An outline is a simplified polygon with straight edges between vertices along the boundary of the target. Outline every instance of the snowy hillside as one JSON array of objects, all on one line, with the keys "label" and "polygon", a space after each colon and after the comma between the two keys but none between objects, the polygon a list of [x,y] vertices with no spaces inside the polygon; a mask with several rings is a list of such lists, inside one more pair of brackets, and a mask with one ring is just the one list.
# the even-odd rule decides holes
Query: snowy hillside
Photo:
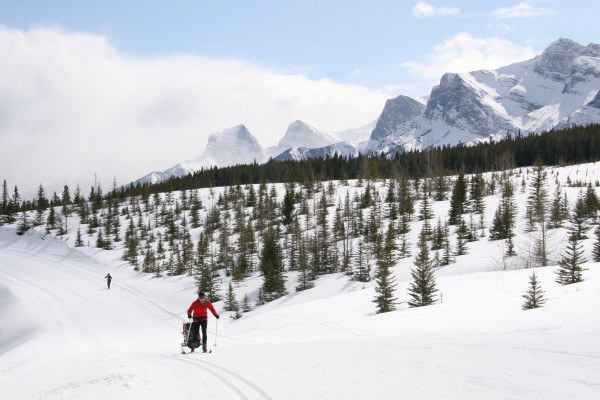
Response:
[{"label": "snowy hillside", "polygon": [[[507,257],[505,240],[489,240],[489,230],[501,200],[500,190],[501,172],[483,174],[487,188],[483,216],[463,214],[464,221],[477,227],[477,240],[467,242],[467,254],[453,256],[455,262],[434,268],[438,293],[436,304],[411,309],[407,305],[419,234],[425,224],[448,219],[452,186],[448,180],[443,201],[430,199],[432,218],[419,220],[422,197],[415,201],[407,237],[412,255],[401,258],[396,254],[392,272],[396,280],[397,311],[376,314],[376,280],[357,281],[358,249],[363,248],[372,279],[378,267],[366,235],[349,238],[354,250],[350,271],[319,274],[313,288],[297,292],[301,270],[289,271],[289,253],[282,237],[286,267],[285,282],[288,294],[265,304],[257,304],[263,279],[257,269],[259,254],[252,256],[255,269],[232,287],[238,301],[247,296],[253,309],[234,320],[222,301],[214,302],[221,319],[209,318],[209,354],[180,354],[181,328],[188,307],[195,298],[197,269],[193,267],[181,275],[169,275],[183,256],[187,234],[197,254],[201,233],[209,232],[209,221],[221,218],[208,251],[218,258],[218,249],[229,237],[230,253],[239,254],[235,217],[258,224],[262,216],[254,216],[250,193],[281,206],[286,193],[285,185],[203,189],[121,201],[117,210],[120,241],[111,241],[110,251],[96,248],[102,226],[88,235],[89,224],[80,225],[80,215],[70,214],[64,236],[41,225],[20,236],[15,233],[20,221],[0,227],[0,395],[2,399],[129,399],[200,398],[223,399],[361,399],[365,398],[470,399],[597,399],[600,381],[600,316],[593,307],[600,299],[600,263],[591,262],[596,225],[590,225],[582,242],[585,260],[582,282],[564,286],[556,282],[557,262],[565,253],[568,222],[548,234],[549,266],[533,268],[532,248],[540,236],[528,231],[525,214],[535,175],[532,167],[519,169],[506,176],[513,184],[516,209],[515,256]],[[307,201],[294,204],[303,236],[316,235],[321,204],[327,204],[326,224],[334,230],[337,212],[347,205],[363,217],[364,224],[382,214],[378,230],[383,233],[394,220],[387,217],[393,203],[384,202],[392,181],[340,181],[316,185]],[[598,194],[600,163],[546,169],[549,202],[557,191],[570,210],[588,189]],[[157,249],[162,238],[168,251],[149,273],[137,272],[123,258],[128,229],[133,223],[140,238],[138,264],[143,270],[142,253]],[[537,275],[547,303],[541,308],[526,311],[521,309],[533,269]],[[220,295],[225,296],[232,277],[219,270]],[[193,201],[201,202],[199,226],[194,228]],[[170,236],[170,210],[180,210],[172,215],[179,234]],[[458,239],[455,227],[450,227],[449,239],[454,250]],[[104,206],[97,215],[106,220],[112,211]],[[115,280],[107,291],[104,277],[109,272]],[[375,201],[360,208],[368,191]],[[348,229],[360,219],[345,220]],[[306,196],[306,188],[296,187],[297,193]],[[79,232],[83,246],[76,247]]]}]

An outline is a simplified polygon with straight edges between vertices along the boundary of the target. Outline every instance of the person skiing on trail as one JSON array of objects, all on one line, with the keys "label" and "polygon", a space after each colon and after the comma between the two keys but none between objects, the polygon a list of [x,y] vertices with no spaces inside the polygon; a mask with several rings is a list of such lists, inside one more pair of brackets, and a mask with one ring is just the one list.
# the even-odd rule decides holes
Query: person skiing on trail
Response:
[{"label": "person skiing on trail", "polygon": [[213,315],[216,319],[220,319],[212,304],[206,297],[205,292],[198,292],[198,299],[193,302],[187,311],[188,319],[194,318],[190,329],[190,333],[187,345],[188,347],[192,348],[195,344],[200,326],[202,329],[202,346],[203,352],[207,353],[207,325],[208,315],[207,311],[210,310]]},{"label": "person skiing on trail", "polygon": [[110,286],[112,278],[109,272],[105,277],[107,280],[107,284],[109,290],[110,288]]}]

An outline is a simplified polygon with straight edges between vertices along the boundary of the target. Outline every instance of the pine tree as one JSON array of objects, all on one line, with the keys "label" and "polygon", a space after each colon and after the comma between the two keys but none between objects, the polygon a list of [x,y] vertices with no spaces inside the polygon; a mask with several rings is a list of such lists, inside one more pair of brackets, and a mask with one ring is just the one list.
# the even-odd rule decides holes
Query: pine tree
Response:
[{"label": "pine tree", "polygon": [[508,179],[503,185],[502,198],[498,207],[495,213],[491,228],[490,229],[490,240],[496,240],[507,239],[510,237],[514,236],[514,231],[516,219],[516,213],[517,211],[513,201],[514,195],[512,184]]},{"label": "pine tree", "polygon": [[285,285],[284,267],[281,255],[281,250],[275,231],[271,229],[264,235],[259,267],[263,277],[262,296],[260,300],[264,302],[268,302],[276,299],[286,294]]},{"label": "pine tree", "polygon": [[300,244],[299,255],[299,267],[298,284],[295,289],[296,291],[300,291],[309,289],[314,287],[313,276],[311,269],[308,263],[308,252],[306,243],[303,239]]},{"label": "pine tree", "polygon": [[84,245],[81,234],[80,228],[78,228],[75,243],[75,247],[83,247]]},{"label": "pine tree", "polygon": [[367,282],[371,280],[370,271],[370,267],[366,261],[364,244],[361,240],[358,245],[358,249],[356,253],[355,260],[355,272],[354,276],[357,281],[362,282]]},{"label": "pine tree", "polygon": [[249,298],[247,292],[244,296],[242,304],[242,310],[244,313],[252,311],[252,306]]},{"label": "pine tree", "polygon": [[547,174],[543,166],[543,162],[539,154],[534,163],[535,168],[531,184],[531,188],[527,200],[526,215],[528,224],[527,227],[528,231],[534,231],[540,229],[539,225],[546,224],[548,209],[548,195],[546,183]]},{"label": "pine tree", "polygon": [[561,284],[570,284],[580,282],[583,280],[582,273],[585,269],[581,266],[585,261],[583,254],[583,247],[580,243],[579,237],[575,231],[570,231],[567,247],[564,254],[559,262],[559,267],[556,272],[557,276],[556,281]]},{"label": "pine tree", "polygon": [[295,195],[293,187],[286,187],[286,191],[284,196],[282,209],[283,221],[283,225],[289,225],[292,223],[293,219],[294,205]]},{"label": "pine tree", "polygon": [[224,310],[227,311],[235,311],[239,308],[233,287],[230,281],[227,292],[225,296],[224,305]]},{"label": "pine tree", "polygon": [[461,170],[455,182],[452,193],[450,203],[449,218],[448,225],[455,225],[459,223],[459,217],[465,213],[465,207],[467,199],[467,187],[463,171]]},{"label": "pine tree", "polygon": [[485,180],[483,174],[480,170],[472,177],[470,186],[469,197],[470,209],[472,213],[478,214],[482,215],[485,210],[485,204],[484,197],[486,189],[485,188]]},{"label": "pine tree", "polygon": [[548,228],[553,229],[557,228],[562,227],[563,223],[568,217],[568,213],[564,213],[563,202],[563,193],[561,187],[559,183],[557,183],[555,190],[553,199],[550,204],[549,215],[549,221]]},{"label": "pine tree", "polygon": [[455,255],[459,256],[468,254],[467,241],[469,237],[469,231],[465,221],[461,216],[457,222],[458,225],[456,229],[456,233],[457,239],[456,244]]},{"label": "pine tree", "polygon": [[535,271],[533,271],[530,277],[529,282],[529,288],[527,293],[522,297],[525,298],[525,302],[522,307],[524,310],[542,307],[545,302],[543,295],[544,292],[539,285]]},{"label": "pine tree", "polygon": [[598,225],[595,231],[595,242],[593,246],[592,256],[594,261],[599,262],[600,262],[600,225]]},{"label": "pine tree", "polygon": [[412,299],[408,303],[410,307],[417,307],[431,305],[436,301],[436,297],[435,293],[439,290],[436,287],[435,277],[433,271],[428,244],[425,235],[422,233],[419,240],[419,249],[414,261],[415,268],[411,269],[411,273],[413,280],[410,285],[409,290],[409,294]]},{"label": "pine tree", "polygon": [[16,232],[18,235],[22,235],[30,229],[31,229],[31,225],[27,216],[27,213],[23,210],[22,215],[17,227],[17,232]]},{"label": "pine tree", "polygon": [[[396,309],[397,299],[394,294],[397,284],[391,270],[393,259],[391,254],[387,254],[387,250],[382,250],[377,252],[380,254],[377,261],[378,267],[375,279],[376,283],[375,290],[378,294],[373,301],[377,306],[377,313],[381,313],[393,311]],[[379,247],[384,247],[380,238],[379,243]],[[387,247],[391,245],[387,244],[384,246]]]}]

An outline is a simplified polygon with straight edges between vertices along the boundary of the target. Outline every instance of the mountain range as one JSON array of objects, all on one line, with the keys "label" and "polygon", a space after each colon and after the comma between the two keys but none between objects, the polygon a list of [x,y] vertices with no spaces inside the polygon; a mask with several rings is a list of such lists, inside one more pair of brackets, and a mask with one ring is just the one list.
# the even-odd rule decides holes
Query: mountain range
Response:
[{"label": "mountain range", "polygon": [[324,132],[301,121],[292,122],[277,146],[263,148],[243,124],[210,135],[205,151],[196,160],[183,162],[163,172],[153,172],[133,183],[157,183],[171,176],[181,176],[203,168],[256,162],[263,163],[272,158],[276,160],[294,160],[338,154],[353,157],[359,154],[384,154],[389,156],[411,150],[422,150],[434,146],[451,146],[499,139],[510,133],[519,132],[524,135],[555,129],[600,122],[600,45],[592,43],[584,46],[568,39],[561,38],[551,44],[539,55],[532,59],[491,70],[481,70],[463,73],[445,73],[426,98],[417,98],[401,95],[387,101],[379,117],[369,125],[336,133]]}]

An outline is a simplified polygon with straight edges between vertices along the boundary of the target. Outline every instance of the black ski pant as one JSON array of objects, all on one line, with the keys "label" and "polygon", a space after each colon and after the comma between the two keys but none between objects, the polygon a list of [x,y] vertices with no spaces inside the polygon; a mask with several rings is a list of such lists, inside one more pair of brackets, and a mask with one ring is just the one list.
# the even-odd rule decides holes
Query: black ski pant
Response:
[{"label": "black ski pant", "polygon": [[195,340],[198,336],[199,329],[201,328],[202,336],[202,340],[203,344],[207,344],[207,317],[202,317],[198,318],[194,318],[190,329],[190,337],[194,339],[194,340],[190,339],[190,341],[195,341]]}]

